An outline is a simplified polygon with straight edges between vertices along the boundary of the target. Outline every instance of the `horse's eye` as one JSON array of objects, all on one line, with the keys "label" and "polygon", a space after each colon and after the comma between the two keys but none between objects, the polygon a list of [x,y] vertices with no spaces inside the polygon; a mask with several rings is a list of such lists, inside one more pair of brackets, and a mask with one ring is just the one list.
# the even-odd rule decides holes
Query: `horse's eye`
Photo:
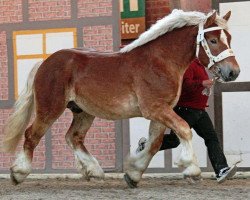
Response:
[{"label": "horse's eye", "polygon": [[217,44],[217,40],[215,39],[213,39],[209,41],[213,44]]}]

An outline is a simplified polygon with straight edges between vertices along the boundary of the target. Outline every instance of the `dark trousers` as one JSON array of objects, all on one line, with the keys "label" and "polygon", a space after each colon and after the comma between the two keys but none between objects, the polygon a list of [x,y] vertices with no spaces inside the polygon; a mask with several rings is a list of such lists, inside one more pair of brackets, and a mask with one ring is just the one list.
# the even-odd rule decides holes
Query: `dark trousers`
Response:
[{"label": "dark trousers", "polygon": [[[221,169],[229,166],[228,165],[225,156],[220,146],[217,135],[214,129],[213,125],[209,116],[207,112],[204,110],[192,109],[178,106],[173,110],[189,124],[190,128],[193,128],[199,136],[203,138],[205,142],[206,148],[207,146],[208,155],[214,170],[217,175]],[[180,143],[178,138],[172,130],[169,134],[165,134],[163,140],[160,150],[170,149],[173,148],[177,147]]]}]

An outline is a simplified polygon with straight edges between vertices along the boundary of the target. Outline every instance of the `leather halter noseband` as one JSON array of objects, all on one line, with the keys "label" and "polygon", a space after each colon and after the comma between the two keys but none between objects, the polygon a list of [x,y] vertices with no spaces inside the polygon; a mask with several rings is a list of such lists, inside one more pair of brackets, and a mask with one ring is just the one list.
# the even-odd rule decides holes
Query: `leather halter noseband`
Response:
[{"label": "leather halter noseband", "polygon": [[199,28],[197,38],[196,57],[198,58],[199,51],[200,47],[200,42],[203,47],[209,59],[209,63],[207,67],[208,69],[214,65],[216,63],[228,57],[233,56],[234,56],[232,49],[227,49],[222,52],[218,55],[217,56],[213,56],[211,52],[207,42],[204,36],[205,33],[217,30],[223,30],[223,28],[219,27],[213,27],[205,29],[202,28],[204,28],[204,24],[202,21],[199,25]]}]

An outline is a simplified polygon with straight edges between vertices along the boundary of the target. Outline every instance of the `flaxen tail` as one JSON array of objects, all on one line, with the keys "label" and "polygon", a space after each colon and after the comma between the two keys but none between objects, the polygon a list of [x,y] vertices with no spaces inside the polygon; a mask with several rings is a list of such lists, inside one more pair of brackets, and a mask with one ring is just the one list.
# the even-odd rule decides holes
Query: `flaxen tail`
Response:
[{"label": "flaxen tail", "polygon": [[29,74],[27,82],[24,89],[23,89],[16,102],[14,106],[14,112],[7,121],[7,122],[4,128],[4,137],[2,147],[4,152],[14,152],[19,142],[24,134],[26,128],[29,122],[34,109],[34,97],[33,88],[34,78],[37,71],[42,62],[39,62],[35,64],[33,68]]}]

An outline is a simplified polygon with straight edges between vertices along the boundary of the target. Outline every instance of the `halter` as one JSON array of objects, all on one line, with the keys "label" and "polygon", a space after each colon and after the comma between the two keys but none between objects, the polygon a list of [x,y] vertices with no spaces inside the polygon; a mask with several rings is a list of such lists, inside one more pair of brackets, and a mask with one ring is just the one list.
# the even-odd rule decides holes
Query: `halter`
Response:
[{"label": "halter", "polygon": [[202,21],[199,25],[199,28],[197,38],[197,42],[196,55],[197,59],[198,57],[200,46],[200,42],[203,47],[209,59],[208,69],[212,67],[215,63],[220,61],[228,57],[233,56],[234,56],[232,49],[227,49],[222,52],[218,55],[217,56],[213,56],[211,52],[207,42],[204,36],[205,33],[217,30],[223,30],[223,28],[219,27],[213,27],[205,29],[202,28],[204,28],[204,24]]}]

